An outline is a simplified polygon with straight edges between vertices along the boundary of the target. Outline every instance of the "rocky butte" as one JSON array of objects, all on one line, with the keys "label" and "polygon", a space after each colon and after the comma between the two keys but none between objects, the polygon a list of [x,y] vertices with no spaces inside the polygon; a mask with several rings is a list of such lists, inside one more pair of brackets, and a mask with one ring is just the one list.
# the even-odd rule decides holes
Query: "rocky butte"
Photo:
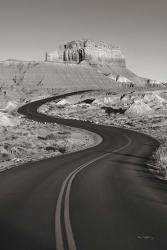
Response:
[{"label": "rocky butte", "polygon": [[[138,76],[126,67],[126,61],[124,56],[121,50],[118,46],[111,45],[101,41],[96,41],[88,39],[82,39],[80,40],[76,40],[68,42],[64,45],[60,45],[55,51],[51,52],[47,52],[45,56],[45,62],[52,63],[62,63],[62,66],[78,65],[90,67],[89,70],[92,70],[92,65],[94,70],[94,75],[99,76],[99,73],[105,77],[105,81],[107,81],[107,77],[112,83],[122,83],[127,86],[139,85],[140,86],[147,84],[148,79],[143,78]],[[84,67],[80,67],[80,71],[85,69]],[[79,67],[78,68],[79,71]]]},{"label": "rocky butte", "polygon": [[125,58],[120,49],[118,46],[109,45],[104,42],[101,41],[97,42],[91,40],[85,39],[80,39],[82,40],[77,40],[69,42],[64,45],[59,46],[59,48],[53,52],[49,53],[46,53],[45,61],[50,62],[58,62],[75,63],[79,64],[84,61],[88,61],[90,63],[108,63],[122,67],[126,67],[126,65]]}]

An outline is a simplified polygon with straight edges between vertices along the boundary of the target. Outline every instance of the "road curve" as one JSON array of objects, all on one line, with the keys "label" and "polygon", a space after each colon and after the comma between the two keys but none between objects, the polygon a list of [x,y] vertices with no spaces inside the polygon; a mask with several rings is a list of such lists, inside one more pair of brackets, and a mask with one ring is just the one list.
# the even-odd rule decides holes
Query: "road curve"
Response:
[{"label": "road curve", "polygon": [[163,182],[158,180],[148,172],[145,164],[147,160],[158,145],[157,141],[150,137],[136,132],[118,128],[95,125],[91,123],[72,120],[67,120],[50,117],[42,114],[37,113],[37,108],[44,103],[55,98],[63,98],[65,95],[60,96],[38,101],[28,104],[18,110],[20,113],[25,114],[28,118],[42,122],[58,123],[85,129],[95,132],[102,136],[103,142],[98,146],[81,151],[54,158],[43,160],[36,162],[30,162],[18,167],[11,169],[0,174],[0,249],[5,250],[86,250],[163,250],[167,249],[167,185]]}]

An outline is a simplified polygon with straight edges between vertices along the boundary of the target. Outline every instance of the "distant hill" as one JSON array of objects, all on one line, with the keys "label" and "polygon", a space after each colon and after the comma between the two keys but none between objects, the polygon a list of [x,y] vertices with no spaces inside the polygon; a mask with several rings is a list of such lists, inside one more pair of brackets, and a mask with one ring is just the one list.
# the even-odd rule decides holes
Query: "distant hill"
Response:
[{"label": "distant hill", "polygon": [[44,96],[52,95],[56,94],[59,89],[71,91],[75,90],[90,89],[114,89],[120,86],[113,80],[108,78],[94,68],[86,64],[79,65],[77,64],[52,63],[50,62],[26,62],[14,60],[7,60],[3,62],[0,62],[0,90],[1,108],[4,108],[8,102],[15,100],[19,103],[21,103],[28,99],[40,98]]},{"label": "distant hill", "polygon": [[7,86],[13,87],[15,86],[26,87],[35,85],[40,87],[55,88],[79,88],[84,89],[101,88],[103,89],[112,87],[116,82],[108,78],[101,73],[99,73],[96,69],[92,67],[87,64],[66,64],[62,63],[40,62],[27,62],[15,61],[9,60],[11,61],[0,62],[0,87]]},{"label": "distant hill", "polygon": [[147,83],[148,79],[143,78],[138,76],[126,68],[126,60],[121,50],[118,46],[114,46],[101,41],[96,42],[88,39],[82,39],[80,40],[75,40],[59,46],[59,48],[52,52],[46,54],[45,61],[50,62],[59,63],[78,64],[82,64],[85,62],[96,69],[101,73],[118,83],[125,83],[131,85],[137,85],[141,86]]},{"label": "distant hill", "polygon": [[38,93],[46,93],[45,89],[67,89],[69,90],[74,89],[107,89],[128,88],[134,86],[141,87],[152,83],[149,80],[138,76],[126,67],[126,61],[121,49],[117,46],[109,45],[101,41],[97,42],[86,39],[82,39],[80,40],[72,41],[60,46],[57,50],[52,53],[46,53],[45,61],[41,62],[37,61],[33,61],[29,62],[10,59],[0,62],[0,95],[7,98],[7,94],[11,95],[22,96],[22,93],[29,95],[35,91]]},{"label": "distant hill", "polygon": [[118,46],[111,45],[106,43],[102,41],[95,41],[88,39],[83,39],[79,40],[76,40],[68,42],[64,45],[60,45],[58,49],[57,48],[54,52],[48,53],[46,53],[46,56],[45,61],[56,62],[57,62],[80,63],[84,61],[90,62],[93,63],[109,63],[113,65],[118,65],[122,67],[126,67],[125,57],[124,56],[121,50]]},{"label": "distant hill", "polygon": [[[125,83],[123,82],[129,83],[127,82],[131,83],[130,82],[137,86],[142,86],[146,85],[149,79],[138,76],[133,72],[125,67],[121,67],[117,65],[103,64],[97,64],[96,66],[99,71],[100,72],[112,79],[116,81],[117,83],[120,82]],[[126,78],[126,82],[125,80]]]}]

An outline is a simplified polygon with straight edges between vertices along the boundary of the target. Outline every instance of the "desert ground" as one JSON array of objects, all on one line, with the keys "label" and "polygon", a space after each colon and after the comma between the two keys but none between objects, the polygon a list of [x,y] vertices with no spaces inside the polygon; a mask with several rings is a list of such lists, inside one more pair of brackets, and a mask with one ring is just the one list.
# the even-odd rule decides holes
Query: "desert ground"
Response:
[{"label": "desert ground", "polygon": [[167,157],[166,159],[167,151],[166,147],[167,145],[167,121],[166,123],[167,115],[167,91],[163,90],[155,91],[146,91],[123,93],[113,93],[102,91],[98,91],[74,96],[58,101],[53,101],[44,105],[39,108],[39,112],[51,115],[52,116],[89,121],[94,123],[131,129],[147,134],[156,138],[161,144],[158,150],[154,154],[148,165],[151,171],[160,178],[167,179]]},{"label": "desert ground", "polygon": [[[137,85],[134,87],[130,86],[125,83],[114,82],[112,75],[120,73],[134,81],[140,79],[131,72],[126,69],[120,69],[119,67],[99,66],[101,65],[91,67],[87,64],[80,65],[60,64],[37,62],[23,62],[12,60],[8,60],[0,63],[0,132],[1,136],[0,155],[0,169],[1,171],[27,161],[50,157],[82,149],[88,147],[100,139],[91,134],[77,129],[73,129],[58,125],[42,124],[28,120],[24,116],[17,114],[17,109],[26,103],[36,100],[64,93],[71,92],[81,89],[96,89],[93,91],[82,95],[78,95],[61,100],[58,102],[51,102],[41,107],[39,111],[40,112],[59,117],[85,120],[99,124],[105,124],[111,126],[118,126],[136,130],[153,136],[161,142],[160,147],[151,160],[151,171],[165,179],[167,175],[166,160],[166,147],[167,143],[166,130],[167,104],[167,92],[164,86],[160,85],[153,88],[149,86]],[[70,91],[66,88],[70,85]]]}]

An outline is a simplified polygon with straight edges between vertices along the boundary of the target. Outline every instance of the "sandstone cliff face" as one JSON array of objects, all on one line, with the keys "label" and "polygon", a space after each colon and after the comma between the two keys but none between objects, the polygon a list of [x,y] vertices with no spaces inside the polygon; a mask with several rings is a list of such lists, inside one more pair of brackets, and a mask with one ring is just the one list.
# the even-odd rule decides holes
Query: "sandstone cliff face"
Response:
[{"label": "sandstone cliff face", "polygon": [[103,42],[96,42],[91,40],[83,39],[81,40],[73,41],[69,42],[63,46],[61,46],[55,51],[51,53],[46,53],[46,56],[45,61],[56,62],[78,63],[80,63],[83,61],[88,61],[88,62],[93,64],[100,63],[109,63],[115,65],[121,66],[122,67],[126,67],[125,59],[119,47],[109,45]]}]

